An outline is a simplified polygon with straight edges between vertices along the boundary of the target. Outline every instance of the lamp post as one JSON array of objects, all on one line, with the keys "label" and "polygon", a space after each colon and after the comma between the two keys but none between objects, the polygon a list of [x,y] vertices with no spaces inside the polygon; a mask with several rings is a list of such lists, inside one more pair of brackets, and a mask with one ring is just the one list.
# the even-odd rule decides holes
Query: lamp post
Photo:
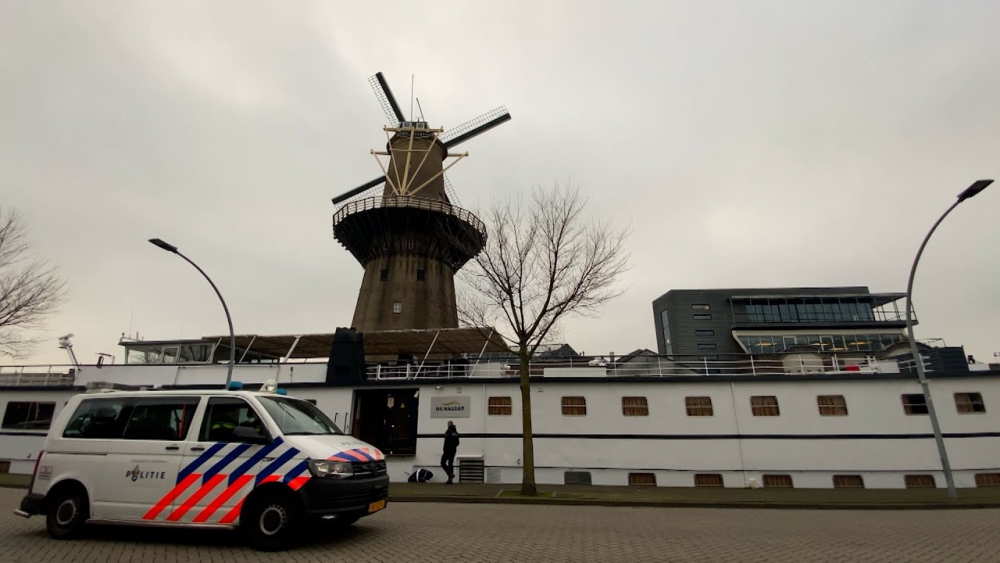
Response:
[{"label": "lamp post", "polygon": [[910,271],[906,295],[906,328],[911,354],[915,363],[918,379],[921,385],[946,481],[949,497],[953,499],[958,497],[945,445],[931,395],[922,357],[919,352],[914,338],[911,301],[914,277],[919,260],[925,247],[931,236],[940,224],[950,212],[962,202],[973,197],[990,185],[994,180],[988,179],[977,181],[958,195],[956,200],[933,225],[920,246]]},{"label": "lamp post", "polygon": [[156,238],[148,240],[150,243],[162,249],[175,254],[184,259],[198,270],[212,286],[221,302],[226,315],[229,327],[230,337],[230,355],[226,383],[226,389],[228,389],[231,382],[235,361],[235,337],[231,317],[225,301],[221,293],[205,271],[201,269],[198,265],[183,254],[174,246],[160,239]]}]

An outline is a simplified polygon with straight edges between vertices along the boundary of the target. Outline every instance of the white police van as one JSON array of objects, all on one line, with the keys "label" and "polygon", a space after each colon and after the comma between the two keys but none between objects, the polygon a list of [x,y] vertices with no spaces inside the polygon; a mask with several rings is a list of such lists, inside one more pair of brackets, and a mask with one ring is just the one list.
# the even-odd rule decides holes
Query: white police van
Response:
[{"label": "white police van", "polygon": [[389,481],[384,456],[377,448],[345,434],[319,409],[309,402],[281,394],[272,380],[259,392],[235,391],[110,391],[74,396],[53,423],[37,460],[29,491],[15,513],[21,516],[45,515],[49,535],[61,539],[76,536],[87,523],[239,528],[257,550],[279,550],[290,546],[302,524],[312,517],[346,525],[386,507]]}]

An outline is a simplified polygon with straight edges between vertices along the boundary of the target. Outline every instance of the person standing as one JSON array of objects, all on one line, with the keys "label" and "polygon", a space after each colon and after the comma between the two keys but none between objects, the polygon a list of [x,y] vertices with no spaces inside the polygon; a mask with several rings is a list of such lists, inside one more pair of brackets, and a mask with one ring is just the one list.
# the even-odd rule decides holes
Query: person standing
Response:
[{"label": "person standing", "polygon": [[447,422],[448,427],[445,433],[443,453],[441,459],[441,467],[448,476],[447,484],[452,484],[454,477],[454,460],[460,441],[457,429],[452,421]]}]

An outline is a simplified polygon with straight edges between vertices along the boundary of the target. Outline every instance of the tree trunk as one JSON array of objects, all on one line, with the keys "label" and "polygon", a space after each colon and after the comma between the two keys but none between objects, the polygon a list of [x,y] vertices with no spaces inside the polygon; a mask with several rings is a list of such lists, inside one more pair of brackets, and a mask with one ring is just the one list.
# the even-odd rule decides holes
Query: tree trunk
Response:
[{"label": "tree trunk", "polygon": [[527,346],[521,344],[520,351],[520,385],[522,404],[523,460],[521,495],[532,496],[538,495],[535,482],[532,423],[531,414],[530,373],[530,363],[527,354]]}]

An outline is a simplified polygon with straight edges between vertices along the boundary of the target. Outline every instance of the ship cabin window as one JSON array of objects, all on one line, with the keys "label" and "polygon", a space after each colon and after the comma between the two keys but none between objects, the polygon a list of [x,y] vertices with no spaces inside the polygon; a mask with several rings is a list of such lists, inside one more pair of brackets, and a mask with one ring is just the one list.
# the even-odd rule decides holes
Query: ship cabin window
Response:
[{"label": "ship cabin window", "polygon": [[628,478],[628,486],[649,486],[656,487],[656,477],[654,473],[629,473]]},{"label": "ship cabin window", "polygon": [[622,397],[622,408],[624,416],[649,416],[649,411],[648,402],[646,397]]},{"label": "ship cabin window", "polygon": [[904,478],[905,488],[936,488],[936,483],[933,475],[927,474],[918,474],[916,475],[905,475]]},{"label": "ship cabin window", "polygon": [[723,478],[721,474],[695,474],[694,481],[696,487],[724,487]]},{"label": "ship cabin window", "polygon": [[703,397],[685,397],[685,404],[688,417],[689,416],[713,416],[714,414],[711,397]]},{"label": "ship cabin window", "polygon": [[20,402],[12,401],[7,403],[2,422],[2,428],[7,429],[44,431],[49,429],[54,413],[56,402]]},{"label": "ship cabin window", "polygon": [[908,415],[924,415],[928,414],[928,409],[925,398],[923,394],[903,394],[901,396],[904,412]]},{"label": "ship cabin window", "polygon": [[1000,487],[1000,473],[977,473],[975,476],[976,486],[979,487]]},{"label": "ship cabin window", "polygon": [[863,478],[861,475],[833,475],[833,484],[834,488],[865,488]]},{"label": "ship cabin window", "polygon": [[820,416],[848,416],[848,411],[845,399],[843,395],[821,395],[816,397]]},{"label": "ship cabin window", "polygon": [[697,310],[702,310],[706,311],[711,309],[709,304],[692,304],[690,309]]},{"label": "ship cabin window", "polygon": [[982,414],[986,412],[984,401],[980,393],[970,392],[968,393],[955,393],[954,398],[957,410],[959,414]]},{"label": "ship cabin window", "polygon": [[777,398],[774,396],[752,396],[750,399],[752,412],[753,416],[780,416],[780,412]]},{"label": "ship cabin window", "polygon": [[208,363],[212,362],[216,342],[189,342],[145,343],[138,342],[126,344],[126,364],[175,364]]},{"label": "ship cabin window", "polygon": [[763,483],[765,488],[794,488],[792,477],[789,475],[763,475]]},{"label": "ship cabin window", "polygon": [[495,416],[507,416],[512,415],[512,399],[508,396],[489,397],[488,402],[488,415]]},{"label": "ship cabin window", "polygon": [[585,397],[562,397],[561,404],[562,415],[567,416],[586,416],[586,402]]}]

